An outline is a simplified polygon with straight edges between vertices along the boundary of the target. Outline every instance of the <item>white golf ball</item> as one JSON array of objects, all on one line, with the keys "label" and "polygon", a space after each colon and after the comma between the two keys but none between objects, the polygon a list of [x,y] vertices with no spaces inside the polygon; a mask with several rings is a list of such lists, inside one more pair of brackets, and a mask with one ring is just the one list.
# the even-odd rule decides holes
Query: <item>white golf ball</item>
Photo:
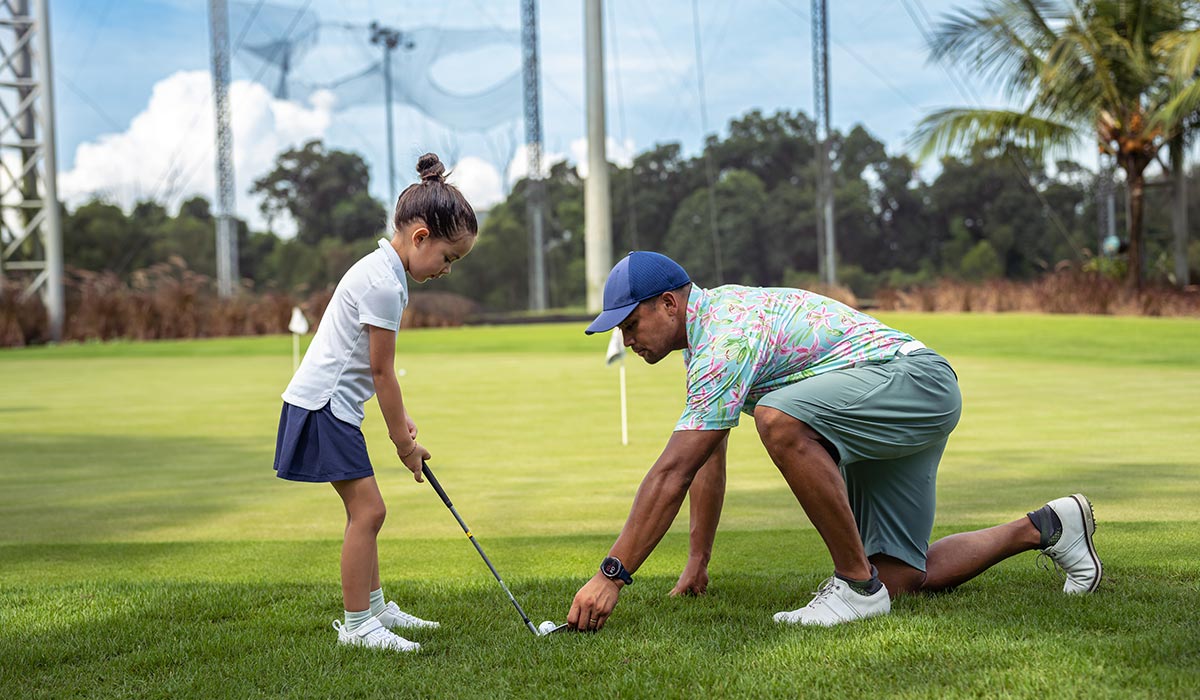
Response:
[{"label": "white golf ball", "polygon": [[538,627],[539,633],[543,635],[547,634],[553,631],[557,626],[553,621],[547,620],[541,623]]}]

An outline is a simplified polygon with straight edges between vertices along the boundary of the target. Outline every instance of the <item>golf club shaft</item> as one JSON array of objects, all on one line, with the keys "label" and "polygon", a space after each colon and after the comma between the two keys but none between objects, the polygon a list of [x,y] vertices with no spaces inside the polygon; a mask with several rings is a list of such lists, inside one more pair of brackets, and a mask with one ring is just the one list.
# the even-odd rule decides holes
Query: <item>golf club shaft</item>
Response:
[{"label": "golf club shaft", "polygon": [[426,463],[422,464],[422,472],[446,506],[450,511],[508,597],[520,615],[524,623],[533,634],[538,635],[537,629],[530,620],[493,565],[475,538],[467,525],[457,511],[446,493]]}]

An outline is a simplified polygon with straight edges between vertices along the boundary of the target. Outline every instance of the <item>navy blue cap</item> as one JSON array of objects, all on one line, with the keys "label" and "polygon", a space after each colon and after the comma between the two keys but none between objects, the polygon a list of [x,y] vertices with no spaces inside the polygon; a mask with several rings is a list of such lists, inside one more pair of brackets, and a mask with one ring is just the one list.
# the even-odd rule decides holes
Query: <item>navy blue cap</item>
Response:
[{"label": "navy blue cap", "polygon": [[689,283],[690,279],[684,269],[665,255],[648,251],[633,251],[615,265],[606,280],[603,296],[603,311],[585,330],[586,334],[608,331],[620,324],[629,316],[639,303]]}]

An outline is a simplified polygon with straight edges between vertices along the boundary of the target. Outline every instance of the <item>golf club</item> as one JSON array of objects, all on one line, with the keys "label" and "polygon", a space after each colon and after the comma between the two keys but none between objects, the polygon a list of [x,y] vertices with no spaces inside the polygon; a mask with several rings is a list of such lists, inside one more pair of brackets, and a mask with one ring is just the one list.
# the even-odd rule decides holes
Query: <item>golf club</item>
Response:
[{"label": "golf club", "polygon": [[566,623],[556,626],[550,621],[543,622],[541,626],[535,627],[505,583],[479,544],[426,463],[422,463],[422,473],[432,486],[438,495],[453,515],[473,545],[520,615],[526,627],[536,636],[542,636],[560,631],[566,628]]}]

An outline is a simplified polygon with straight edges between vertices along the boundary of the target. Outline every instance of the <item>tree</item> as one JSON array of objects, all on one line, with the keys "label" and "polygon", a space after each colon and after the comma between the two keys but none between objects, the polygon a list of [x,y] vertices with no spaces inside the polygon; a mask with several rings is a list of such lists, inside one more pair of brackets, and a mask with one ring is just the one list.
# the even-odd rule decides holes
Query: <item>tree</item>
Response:
[{"label": "tree", "polygon": [[300,149],[290,149],[277,156],[275,168],[265,176],[255,181],[252,192],[264,196],[259,208],[269,221],[286,212],[297,224],[297,239],[313,246],[328,236],[347,241],[376,236],[387,225],[387,211],[369,195],[369,173],[365,161],[356,154],[335,150],[327,150],[319,139],[305,143]]},{"label": "tree", "polygon": [[[762,218],[768,199],[764,184],[759,177],[745,170],[731,170],[724,173],[715,187],[714,194],[726,282],[745,284],[768,284],[769,264],[779,262],[780,257],[774,249],[772,231],[764,226]],[[707,188],[696,190],[679,205],[664,243],[665,253],[675,259],[689,272],[689,276],[703,286],[713,286],[717,281],[709,221]]]},{"label": "tree", "polygon": [[64,263],[69,266],[94,271],[114,271],[128,267],[129,258],[139,250],[137,235],[130,220],[118,206],[99,200],[92,200],[66,216],[63,223]]},{"label": "tree", "polygon": [[1181,129],[1185,108],[1171,102],[1174,95],[1165,58],[1169,47],[1178,45],[1180,32],[1188,28],[1185,7],[1194,3],[1168,0],[988,0],[980,12],[961,10],[938,26],[931,48],[935,58],[963,63],[982,75],[999,81],[1010,97],[1025,100],[1022,110],[951,108],[930,114],[919,124],[915,137],[925,154],[948,151],[973,142],[1007,142],[1019,144],[1040,155],[1068,148],[1082,138],[1092,139],[1103,151],[1114,155],[1127,180],[1130,196],[1128,284],[1141,288],[1142,227],[1145,196],[1145,170],[1155,159],[1161,147]]}]

